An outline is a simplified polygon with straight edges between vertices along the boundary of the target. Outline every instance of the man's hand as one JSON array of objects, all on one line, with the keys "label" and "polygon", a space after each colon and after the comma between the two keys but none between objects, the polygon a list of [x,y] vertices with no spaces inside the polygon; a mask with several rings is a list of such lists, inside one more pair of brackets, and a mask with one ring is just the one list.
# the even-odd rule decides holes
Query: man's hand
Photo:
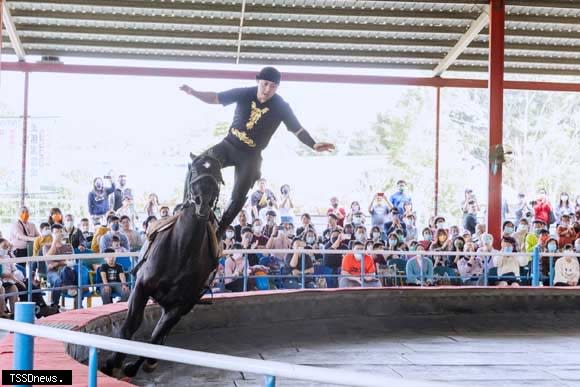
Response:
[{"label": "man's hand", "polygon": [[184,91],[187,94],[192,95],[192,94],[194,90],[190,86],[183,84],[180,88],[180,90]]},{"label": "man's hand", "polygon": [[122,284],[122,291],[125,292],[129,292],[129,288],[127,284]]},{"label": "man's hand", "polygon": [[330,143],[323,142],[319,142],[319,143],[314,144],[313,149],[318,152],[329,151],[335,150],[335,145]]}]

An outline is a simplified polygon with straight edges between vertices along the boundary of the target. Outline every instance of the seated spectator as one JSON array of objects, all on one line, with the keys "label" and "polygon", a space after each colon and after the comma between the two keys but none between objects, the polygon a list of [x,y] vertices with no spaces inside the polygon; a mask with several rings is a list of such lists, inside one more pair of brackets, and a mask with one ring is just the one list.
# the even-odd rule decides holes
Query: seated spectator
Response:
[{"label": "seated spectator", "polygon": [[67,214],[65,217],[63,232],[63,235],[67,243],[71,245],[76,253],[85,253],[86,251],[85,242],[83,234],[81,230],[74,226],[74,218],[72,214]]},{"label": "seated spectator", "polygon": [[425,250],[429,249],[433,241],[433,233],[431,229],[432,228],[427,227],[422,230],[422,238],[423,239],[418,242]]},{"label": "seated spectator", "polygon": [[[528,260],[525,256],[508,256],[504,255],[494,257],[494,264],[497,268],[498,276],[498,286],[512,286],[517,287],[520,283],[520,267],[525,266]],[[515,239],[508,237],[504,237],[501,242],[502,252],[506,254],[515,253],[516,243]]]},{"label": "seated spectator", "polygon": [[509,220],[503,222],[502,229],[502,237],[511,237],[515,239],[514,237],[515,233],[515,226],[513,222]]},{"label": "seated spectator", "polygon": [[371,228],[370,239],[375,243],[380,241],[382,242],[383,240],[381,230],[382,229],[378,226],[374,226]]},{"label": "seated spectator", "polygon": [[357,227],[356,225],[354,237],[356,241],[363,242],[363,243],[368,239],[367,236],[366,228],[364,226],[360,225],[358,225]]},{"label": "seated spectator", "polygon": [[117,236],[120,240],[122,246],[127,250],[128,252],[130,248],[127,236],[121,233],[119,219],[116,215],[108,216],[107,222],[109,231],[101,237],[99,244],[99,252],[103,253],[106,249],[111,248],[112,244],[112,240],[113,236]]},{"label": "seated spectator", "polygon": [[234,226],[235,235],[235,239],[237,242],[241,242],[241,234],[242,234],[241,230],[246,227],[252,227],[248,224],[248,220],[246,212],[242,209],[238,215],[238,224]]},{"label": "seated spectator", "polygon": [[[294,278],[286,279],[284,287],[289,288],[302,288],[302,276],[304,273],[304,288],[317,288],[316,282],[313,276],[314,272],[314,268],[313,255],[306,253],[295,252],[291,254],[287,254],[285,261],[287,270]],[[311,249],[302,239],[294,238],[292,245],[292,250],[303,249]]]},{"label": "seated spectator", "polygon": [[91,244],[91,248],[90,249],[94,252],[99,252],[100,250],[100,243],[102,236],[104,236],[109,230],[107,226],[105,225],[100,225],[96,227]]},{"label": "seated spectator", "polygon": [[130,252],[131,251],[139,251],[142,246],[142,239],[139,233],[133,229],[132,222],[128,216],[121,216],[119,222],[121,226],[121,234],[127,237]]},{"label": "seated spectator", "polygon": [[52,236],[50,226],[47,222],[40,223],[40,236],[34,239],[33,248],[33,255],[38,256],[42,252],[43,246],[52,243]]},{"label": "seated spectator", "polygon": [[405,241],[408,242],[412,241],[416,241],[418,237],[418,232],[416,224],[415,225],[416,220],[416,216],[413,214],[408,214],[410,215],[405,215],[403,219],[403,223],[405,226],[406,234]]},{"label": "seated spectator", "polygon": [[[340,270],[342,263],[342,255],[340,254],[325,253],[323,256],[323,266],[329,268],[329,274],[334,275],[340,274]],[[340,230],[336,229],[331,232],[330,237],[330,241],[326,243],[325,250],[348,250],[348,245],[344,242],[345,236]],[[338,285],[338,280],[334,277],[330,277],[326,279],[327,287],[332,288],[336,288]],[[347,241],[350,242],[350,239]]]},{"label": "seated spectator", "polygon": [[314,227],[311,222],[311,217],[308,213],[304,213],[301,217],[301,226],[296,229],[296,237],[304,239],[305,230],[306,231],[309,229],[314,229]]},{"label": "seated spectator", "polygon": [[389,213],[393,206],[385,197],[383,192],[382,192],[374,195],[374,196],[369,205],[368,211],[371,216],[371,226],[383,227],[385,223],[389,220]]},{"label": "seated spectator", "polygon": [[[112,249],[107,249],[103,252],[106,253],[105,258],[105,263],[100,266],[100,275],[103,285],[101,289],[101,297],[103,305],[112,303],[112,297],[114,293],[118,294],[121,298],[121,302],[126,302],[128,299],[130,294],[130,290],[126,280],[126,276],[123,268],[120,264],[116,263],[116,257],[110,254],[116,251]],[[119,243],[118,239],[116,242]]]},{"label": "seated spectator", "polygon": [[255,219],[253,222],[253,237],[252,244],[253,244],[252,248],[263,248],[265,247],[267,243],[269,238],[264,235],[263,235],[262,231],[263,229],[261,221],[259,219]]},{"label": "seated spectator", "polygon": [[278,223],[279,222],[278,215],[278,210],[276,202],[274,201],[269,200],[266,207],[262,208],[259,212],[259,216],[258,217],[262,222],[262,223],[267,225],[268,221],[268,214],[269,214],[271,221],[274,225]]},{"label": "seated spectator", "polygon": [[82,218],[80,222],[80,228],[82,233],[85,240],[85,249],[90,250],[91,245],[93,237],[93,233],[89,231],[89,220],[86,218]]},{"label": "seated spectator", "polygon": [[452,225],[449,230],[449,236],[452,241],[456,239],[456,238],[460,236],[460,231],[458,226],[454,225]]},{"label": "seated spectator", "polygon": [[40,234],[33,222],[29,222],[29,212],[28,207],[24,206],[20,208],[18,220],[15,221],[12,227],[10,237],[10,242],[14,251],[14,257],[28,257],[28,245],[33,243],[36,238],[41,235]]},{"label": "seated spectator", "polygon": [[[401,244],[400,240],[395,232],[393,232],[388,235],[386,248],[390,251],[395,251],[400,250]],[[387,259],[392,257],[393,256],[388,256]]]},{"label": "seated spectator", "polygon": [[397,230],[401,230],[403,231],[403,235],[406,236],[407,235],[406,226],[405,224],[401,222],[400,213],[398,209],[394,207],[391,211],[391,220],[385,223],[384,225],[384,229],[385,235],[389,235]]},{"label": "seated spectator", "polygon": [[[579,262],[577,257],[569,256],[569,255],[558,258],[555,264],[555,269],[554,286],[577,286],[580,278],[580,267]],[[565,245],[563,251],[565,253],[573,253],[574,251],[571,245]]]},{"label": "seated spectator", "polygon": [[[239,253],[235,253],[228,256],[225,261],[224,266],[224,276],[225,274],[224,283],[226,289],[232,292],[243,292],[243,285],[244,281],[243,276],[244,268],[245,264],[243,254]],[[240,250],[245,248],[242,244],[236,243],[232,247],[233,250]]]},{"label": "seated spectator", "polygon": [[276,225],[276,212],[273,210],[268,210],[265,214],[265,225],[262,229],[262,235],[267,238],[270,238]]},{"label": "seated spectator", "polygon": [[[454,239],[453,238],[451,250],[453,252],[459,253],[460,252],[464,252],[465,244],[465,240],[460,236],[459,236]],[[460,255],[454,255],[456,256],[451,256],[451,260],[452,264],[450,266],[454,268],[457,268],[458,261],[464,256]]]},{"label": "seated spectator", "polygon": [[439,228],[436,232],[436,238],[431,244],[428,251],[451,251],[452,247],[452,240],[448,236],[448,232],[444,229]]},{"label": "seated spectator", "polygon": [[120,236],[114,235],[111,240],[111,246],[110,250],[114,250],[112,251],[116,253],[121,253],[128,252],[128,250],[124,247],[121,245],[121,241],[119,237]]},{"label": "seated spectator", "polygon": [[224,251],[225,250],[231,249],[234,244],[237,243],[235,239],[235,231],[234,227],[230,225],[226,229],[226,231],[224,237],[220,243],[221,243],[221,247]]},{"label": "seated spectator", "polygon": [[526,235],[529,233],[529,223],[527,219],[528,218],[521,218],[519,221],[516,231],[513,235],[513,237],[516,241],[518,250],[521,251],[526,251],[524,244]]},{"label": "seated spectator", "polygon": [[338,224],[338,218],[336,214],[332,212],[330,212],[327,217],[328,224],[326,230],[324,230],[323,235],[324,239],[323,242],[326,243],[329,241],[330,235],[331,232],[336,229],[342,229]]},{"label": "seated spectator", "polygon": [[[348,254],[343,257],[341,271],[342,276],[339,281],[339,287],[343,288],[348,287],[360,287],[364,283],[364,287],[380,287],[381,285],[379,280],[376,276],[376,271],[375,264],[371,256],[360,253],[356,253],[352,254]],[[353,250],[363,250],[363,243],[355,240],[352,247]],[[364,277],[361,276],[362,268],[364,264]]]},{"label": "seated spectator", "polygon": [[352,224],[346,224],[344,228],[343,235],[343,242],[348,246],[349,246],[351,241],[355,240],[354,232],[354,228]]},{"label": "seated spectator", "polygon": [[[15,263],[4,263],[2,260],[14,258],[10,253],[12,250],[12,246],[9,241],[3,238],[0,238],[0,280],[7,293],[18,292],[25,292],[27,288],[24,275],[17,267]],[[14,304],[11,302],[11,311],[14,312]],[[4,311],[0,309],[0,313]],[[17,295],[16,298],[20,298]]]},{"label": "seated spectator", "polygon": [[164,219],[170,216],[170,210],[168,206],[161,206],[159,211],[160,217],[160,219]]},{"label": "seated spectator", "polygon": [[486,225],[482,223],[478,223],[476,226],[476,232],[474,233],[472,233],[472,237],[473,241],[477,243],[479,245],[481,245],[481,236],[486,233]]},{"label": "seated spectator", "polygon": [[569,244],[573,244],[576,238],[576,233],[573,227],[570,223],[570,215],[566,214],[562,214],[561,217],[560,223],[557,228],[556,231],[558,238],[559,245],[563,246]]},{"label": "seated spectator", "polygon": [[[16,302],[18,302],[18,296],[14,294],[9,296],[5,296],[5,294],[14,293],[18,292],[15,286],[16,285],[4,284],[0,278],[0,318],[12,319]],[[8,299],[8,303],[10,306],[10,310],[6,303],[6,299]]]},{"label": "seated spectator", "polygon": [[[67,266],[67,260],[47,261],[48,271],[47,278],[51,288],[58,288],[64,286],[76,285],[76,276],[71,267]],[[73,251],[72,246],[65,243],[62,225],[56,223],[51,226],[52,238],[51,244],[43,246],[43,256],[64,255],[72,255]],[[55,289],[51,293],[51,306],[58,306],[62,291]],[[78,290],[74,289],[68,289],[66,293],[70,296],[76,296]]]},{"label": "seated spectator", "polygon": [[[457,266],[461,279],[463,285],[474,285],[476,286],[483,285],[483,279],[484,267],[483,262],[481,257],[477,256],[462,256],[457,263]],[[466,247],[469,252],[475,251],[475,244],[469,243]]]},{"label": "seated spectator", "polygon": [[[292,241],[289,236],[289,230],[291,226],[288,224],[282,224],[274,228],[272,236],[269,239],[266,245],[266,249],[291,249]],[[259,263],[269,268],[271,273],[279,273],[281,268],[283,267],[286,254],[280,253],[279,254],[271,253],[268,257],[262,258]]]},{"label": "seated spectator", "polygon": [[433,262],[422,254],[425,250],[422,246],[418,246],[419,253],[415,256],[411,257],[407,262],[405,272],[407,285],[414,286],[431,286],[433,283]]},{"label": "seated spectator", "polygon": [[55,207],[56,208],[51,208],[49,215],[48,222],[51,226],[54,224],[59,224],[62,226],[64,226],[63,216],[61,211],[60,209]]}]

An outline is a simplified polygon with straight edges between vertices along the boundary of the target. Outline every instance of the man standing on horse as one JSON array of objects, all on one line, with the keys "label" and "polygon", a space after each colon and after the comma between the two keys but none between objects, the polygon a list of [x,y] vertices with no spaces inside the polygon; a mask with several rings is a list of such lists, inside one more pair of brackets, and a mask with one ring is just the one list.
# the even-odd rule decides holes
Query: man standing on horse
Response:
[{"label": "man standing on horse", "polygon": [[221,142],[209,149],[203,153],[219,160],[221,168],[235,166],[235,180],[230,203],[221,219],[218,231],[218,237],[222,235],[243,207],[246,201],[246,196],[248,192],[261,175],[262,150],[266,148],[272,136],[283,121],[288,130],[298,137],[300,141],[312,149],[319,152],[333,150],[335,145],[328,143],[317,143],[302,126],[294,114],[288,103],[276,93],[280,83],[281,75],[279,71],[272,67],[265,67],[256,75],[257,87],[238,88],[218,93],[197,91],[186,85],[180,86],[181,90],[208,104],[220,104],[226,106],[235,102],[237,104],[233,121],[226,137]]}]

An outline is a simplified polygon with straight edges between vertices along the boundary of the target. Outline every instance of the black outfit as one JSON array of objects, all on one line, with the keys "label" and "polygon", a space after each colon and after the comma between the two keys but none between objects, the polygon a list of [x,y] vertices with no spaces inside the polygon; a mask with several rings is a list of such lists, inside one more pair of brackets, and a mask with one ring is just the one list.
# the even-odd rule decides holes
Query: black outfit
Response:
[{"label": "black outfit", "polygon": [[100,272],[105,273],[108,281],[108,283],[121,283],[120,274],[124,272],[123,267],[119,264],[116,263],[114,267],[109,266],[106,262],[105,264],[102,264],[100,268]]},{"label": "black outfit", "polygon": [[395,230],[401,229],[405,238],[407,235],[406,224],[404,223],[400,223],[400,226],[395,226],[393,222],[389,221],[390,222],[386,222],[384,226],[385,235],[386,239],[392,233],[397,231]]},{"label": "black outfit", "polygon": [[203,153],[219,160],[222,168],[235,166],[235,178],[230,205],[222,215],[218,235],[223,234],[242,208],[246,200],[246,195],[255,182],[261,175],[261,165],[262,161],[261,152],[267,145],[280,124],[284,122],[288,130],[296,134],[300,141],[313,149],[315,142],[312,138],[301,126],[288,104],[279,95],[275,95],[263,104],[257,100],[257,86],[247,88],[240,88],[218,93],[218,101],[225,106],[236,103],[236,109],[232,124],[225,139]]},{"label": "black outfit", "polygon": [[477,220],[475,214],[474,214],[469,213],[465,215],[464,220],[464,229],[465,229],[471,232],[471,234],[475,234],[476,230]]},{"label": "black outfit", "polygon": [[84,236],[81,230],[77,228],[73,227],[72,231],[70,233],[67,238],[66,238],[69,244],[71,244],[74,249],[76,249],[81,245],[85,246],[86,248],[86,241]]},{"label": "black outfit", "polygon": [[[335,269],[341,268],[342,264],[343,254],[330,254],[325,253],[323,256],[323,265]],[[348,246],[344,243],[341,242],[337,250],[348,250]],[[331,245],[332,247],[332,242],[328,242],[325,246],[325,250],[332,250]]]}]

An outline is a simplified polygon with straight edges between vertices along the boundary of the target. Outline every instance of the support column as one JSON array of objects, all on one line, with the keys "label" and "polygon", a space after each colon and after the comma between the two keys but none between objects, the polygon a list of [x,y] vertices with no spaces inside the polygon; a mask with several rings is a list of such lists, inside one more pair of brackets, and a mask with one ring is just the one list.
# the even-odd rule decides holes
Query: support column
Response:
[{"label": "support column", "polygon": [[440,148],[440,115],[441,107],[440,103],[441,97],[441,88],[437,86],[436,91],[436,110],[435,133],[435,160],[434,193],[434,216],[438,216],[439,194],[439,170]]},{"label": "support column", "polygon": [[[490,113],[489,138],[489,154],[498,145],[503,144],[503,99],[504,87],[503,83],[504,79],[504,36],[505,14],[505,0],[490,0],[490,23],[489,32],[490,36],[489,55],[489,81]],[[492,172],[492,162],[491,157],[488,157],[488,199],[487,222],[487,229],[494,237],[494,244],[497,249],[499,247],[501,232],[502,200],[502,171],[501,164],[494,175]]]},{"label": "support column", "polygon": [[25,72],[24,87],[24,102],[23,115],[22,138],[22,153],[21,176],[20,203],[21,207],[25,205],[26,191],[26,182],[27,160],[27,144],[28,122],[29,112],[28,114],[29,91],[29,72]]},{"label": "support column", "polygon": [[3,20],[4,14],[3,16],[4,2],[6,0],[0,0],[0,84],[1,86],[2,62],[2,40],[3,33],[2,35],[3,25]]}]

